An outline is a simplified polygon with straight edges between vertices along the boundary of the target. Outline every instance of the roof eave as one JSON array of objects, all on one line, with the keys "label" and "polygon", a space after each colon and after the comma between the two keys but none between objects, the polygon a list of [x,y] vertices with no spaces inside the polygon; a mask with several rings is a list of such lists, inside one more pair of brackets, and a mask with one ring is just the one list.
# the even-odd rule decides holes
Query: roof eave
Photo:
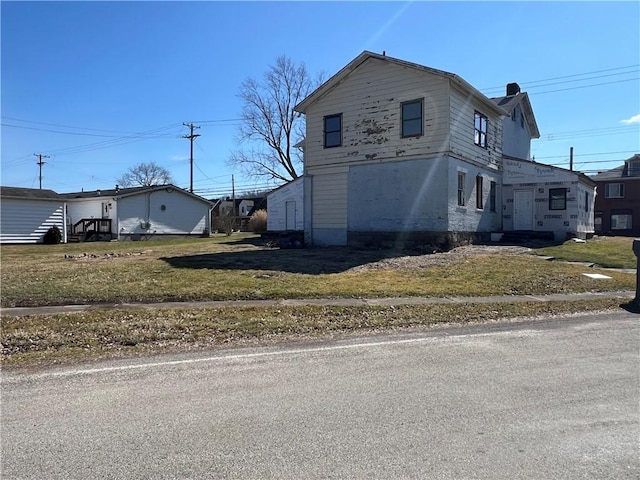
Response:
[{"label": "roof eave", "polygon": [[456,74],[444,71],[383,55],[378,54],[368,51],[364,51],[324,83],[297,105],[293,108],[296,112],[304,114],[310,106],[318,101],[331,90],[341,83],[349,74],[370,58],[382,60],[401,66],[411,68],[452,80],[481,101],[499,115],[504,116],[508,115],[508,112],[490,100],[489,98]]}]

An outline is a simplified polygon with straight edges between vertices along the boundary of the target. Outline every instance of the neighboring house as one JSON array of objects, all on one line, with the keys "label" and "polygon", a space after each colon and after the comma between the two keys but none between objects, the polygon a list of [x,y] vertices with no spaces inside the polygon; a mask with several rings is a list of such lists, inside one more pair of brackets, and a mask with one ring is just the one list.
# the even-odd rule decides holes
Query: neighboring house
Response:
[{"label": "neighboring house", "polygon": [[448,246],[490,238],[490,232],[501,230],[502,216],[496,195],[496,187],[501,184],[502,139],[503,119],[508,112],[457,75],[389,57],[365,51],[322,85],[294,109],[306,115],[306,133],[304,145],[305,241],[307,245],[337,245],[376,246],[417,242]]},{"label": "neighboring house", "polygon": [[210,234],[210,213],[213,205],[205,199],[178,187],[169,184],[147,187],[139,187],[71,193],[60,195],[67,200],[70,231],[72,235],[97,234],[101,239],[136,240],[143,238],[166,238],[172,236],[201,236]]},{"label": "neighboring house", "polygon": [[598,174],[591,177],[597,186],[597,193],[595,205],[595,232],[601,234],[609,234],[623,236],[640,236],[640,154],[637,154],[625,161],[624,165]]},{"label": "neighboring house", "polygon": [[267,227],[267,231],[272,232],[286,232],[297,231],[302,232],[304,229],[304,205],[303,176],[298,178],[283,185],[270,192],[267,197],[268,208]]},{"label": "neighboring house", "polygon": [[65,200],[52,190],[48,190],[12,187],[3,187],[0,190],[0,243],[19,243],[23,244],[32,243],[42,243],[45,234],[52,226],[57,226],[62,234],[62,242],[66,242],[66,235]]},{"label": "neighboring house", "polygon": [[553,232],[554,241],[563,241],[575,237],[584,239],[592,236],[594,232],[595,183],[585,175],[581,173],[521,159],[505,157],[503,164],[503,185],[502,189],[503,203],[503,232]]}]

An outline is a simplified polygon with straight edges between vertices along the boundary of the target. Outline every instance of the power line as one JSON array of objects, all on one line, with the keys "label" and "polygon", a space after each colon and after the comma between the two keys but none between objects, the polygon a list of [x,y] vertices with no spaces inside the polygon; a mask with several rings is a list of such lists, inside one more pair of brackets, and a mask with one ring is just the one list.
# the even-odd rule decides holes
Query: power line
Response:
[{"label": "power line", "polygon": [[534,92],[530,93],[531,96],[544,94],[548,93],[552,93],[566,91],[574,90],[599,86],[613,84],[640,80],[640,76],[635,78],[627,79],[609,82],[604,82],[595,84],[579,86],[569,88],[552,90],[541,92]]},{"label": "power line", "polygon": [[116,130],[111,130],[99,129],[87,127],[73,126],[69,125],[52,123],[29,120],[6,116],[1,116],[2,119],[11,120],[26,123],[59,127],[76,129],[79,130],[89,130],[103,132],[113,133],[117,133],[129,135],[136,135],[137,132],[124,131]]},{"label": "power line", "polygon": [[45,132],[62,134],[80,136],[104,137],[105,138],[132,138],[136,137],[141,138],[159,138],[166,137],[170,134],[154,135],[152,136],[136,134],[132,134],[125,137],[121,135],[112,135],[98,134],[82,132],[68,132],[64,131],[47,129],[32,127],[1,123],[0,126],[25,129]]},{"label": "power line", "polygon": [[[617,70],[623,70],[631,68],[635,68],[640,67],[640,64],[636,64],[632,65],[606,69],[587,72],[556,77],[546,78],[548,79],[537,80],[525,82],[518,82],[521,86],[530,85],[556,80],[571,78],[599,73],[610,72]],[[480,89],[482,91],[503,90],[505,85],[500,85],[502,86],[492,87]],[[632,72],[623,72],[618,74],[630,73],[634,73]],[[557,82],[560,83],[565,83],[563,82]]]},{"label": "power line", "polygon": [[[575,157],[582,156],[608,155],[626,153],[636,153],[635,149],[630,151],[626,151],[606,152],[594,153],[578,154],[574,154]],[[535,158],[537,159],[543,159],[560,158],[564,158],[567,156],[565,155],[559,155],[555,156],[537,157]]]}]

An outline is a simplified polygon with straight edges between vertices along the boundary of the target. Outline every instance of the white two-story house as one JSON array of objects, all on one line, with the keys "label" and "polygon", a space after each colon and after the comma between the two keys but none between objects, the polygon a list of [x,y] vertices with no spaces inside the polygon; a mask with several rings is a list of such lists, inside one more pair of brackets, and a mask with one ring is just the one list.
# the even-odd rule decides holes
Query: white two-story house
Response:
[{"label": "white two-story house", "polygon": [[504,109],[457,75],[397,59],[365,51],[327,81],[297,106],[295,110],[306,115],[305,159],[304,164],[305,241],[308,245],[401,246],[418,243],[437,245],[447,248],[453,245],[488,239],[491,232],[501,230],[502,217],[500,197],[503,117],[509,115]]}]

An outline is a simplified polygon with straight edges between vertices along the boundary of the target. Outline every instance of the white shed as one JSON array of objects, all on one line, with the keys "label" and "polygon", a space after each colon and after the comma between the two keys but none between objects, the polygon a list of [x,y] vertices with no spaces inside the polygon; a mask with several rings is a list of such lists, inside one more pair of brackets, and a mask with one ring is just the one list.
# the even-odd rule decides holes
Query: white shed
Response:
[{"label": "white shed", "polygon": [[65,201],[55,191],[49,190],[2,186],[0,190],[1,201],[0,206],[0,243],[6,244],[11,243],[27,244],[32,243],[42,243],[45,234],[52,226],[57,226],[62,234],[62,242],[66,243],[67,239],[65,226],[66,222],[66,217]]},{"label": "white shed", "polygon": [[303,178],[300,177],[272,191],[267,197],[268,214],[267,223],[267,230],[271,232],[304,231],[304,226],[303,189],[304,185]]}]

